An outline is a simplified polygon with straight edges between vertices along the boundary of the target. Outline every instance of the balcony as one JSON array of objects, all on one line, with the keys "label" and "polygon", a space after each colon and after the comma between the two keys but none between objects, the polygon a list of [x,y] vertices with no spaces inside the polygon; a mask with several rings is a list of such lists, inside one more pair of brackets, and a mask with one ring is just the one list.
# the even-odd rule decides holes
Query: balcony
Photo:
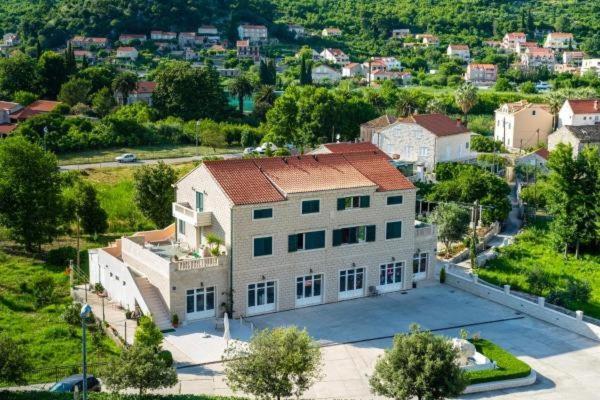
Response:
[{"label": "balcony", "polygon": [[422,239],[426,239],[430,238],[435,237],[437,233],[435,225],[427,224],[417,220],[415,220],[415,239],[417,240]]},{"label": "balcony", "polygon": [[208,211],[200,212],[195,210],[187,203],[176,203],[172,203],[172,208],[173,216],[178,219],[184,221],[197,227],[203,227],[212,225],[212,212]]}]

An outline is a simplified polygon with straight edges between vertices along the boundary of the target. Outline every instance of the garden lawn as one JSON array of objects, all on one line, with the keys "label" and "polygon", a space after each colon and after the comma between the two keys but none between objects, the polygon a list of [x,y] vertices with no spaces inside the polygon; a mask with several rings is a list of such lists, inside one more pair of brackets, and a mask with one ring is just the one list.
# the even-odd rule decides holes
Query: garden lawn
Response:
[{"label": "garden lawn", "polygon": [[500,250],[500,254],[497,259],[489,261],[485,267],[478,269],[479,277],[489,282],[499,285],[509,284],[514,289],[526,292],[532,293],[526,278],[529,271],[537,267],[549,274],[552,284],[560,287],[567,278],[573,278],[589,283],[592,289],[589,301],[585,303],[573,302],[567,306],[573,310],[582,310],[586,314],[596,318],[600,318],[600,254],[582,254],[578,260],[572,254],[565,259],[563,253],[555,250],[552,243],[547,221],[541,221],[527,228],[515,238],[515,243]]},{"label": "garden lawn", "polygon": [[[71,302],[68,285],[69,279],[64,266],[55,267],[34,259],[7,255],[0,251],[0,323],[0,332],[20,341],[28,351],[34,368],[39,370],[29,379],[30,383],[41,382],[52,382],[55,378],[53,367],[79,365],[81,361],[81,331],[79,327],[74,327],[61,320],[63,308]],[[42,273],[50,274],[55,283],[55,293],[50,304],[36,309],[34,298],[30,292],[30,284],[32,277]],[[117,355],[119,350],[115,343],[103,335],[99,342],[90,338],[88,345],[90,363],[106,362]],[[1,381],[0,385],[7,385]]]},{"label": "garden lawn", "polygon": [[466,372],[470,384],[482,383],[495,381],[521,378],[529,376],[531,369],[528,365],[500,347],[489,341],[484,339],[469,339],[475,346],[477,351],[496,363],[498,368],[491,370]]},{"label": "garden lawn", "polygon": [[[99,199],[102,207],[108,214],[109,232],[114,233],[130,233],[135,231],[146,230],[155,228],[154,223],[143,215],[134,202],[134,172],[141,167],[130,167],[102,168],[85,170],[81,172],[84,176],[84,179],[91,183],[97,190]],[[172,165],[180,177],[191,170],[195,165],[194,163],[187,163],[183,164]]]},{"label": "garden lawn", "polygon": [[165,145],[149,146],[142,146],[134,148],[124,148],[110,149],[92,150],[72,153],[60,154],[58,156],[60,165],[69,165],[93,163],[110,162],[115,161],[115,157],[119,156],[125,153],[134,153],[138,158],[143,160],[165,158],[169,158],[186,157],[199,155],[203,156],[218,155],[241,152],[240,148],[224,148],[214,151],[210,148],[205,146],[186,145],[166,144]]}]

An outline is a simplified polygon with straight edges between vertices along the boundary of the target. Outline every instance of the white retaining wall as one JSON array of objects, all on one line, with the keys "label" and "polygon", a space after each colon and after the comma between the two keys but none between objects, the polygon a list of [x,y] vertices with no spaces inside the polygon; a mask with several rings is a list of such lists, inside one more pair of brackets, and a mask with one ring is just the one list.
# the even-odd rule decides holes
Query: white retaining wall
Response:
[{"label": "white retaining wall", "polygon": [[594,340],[600,341],[600,326],[583,321],[583,312],[579,311],[576,312],[576,318],[545,307],[545,298],[539,297],[537,302],[532,302],[520,297],[511,294],[509,285],[505,285],[503,290],[496,289],[478,282],[478,278],[475,274],[471,277],[458,275],[459,274],[446,270],[446,283],[452,286],[511,308],[541,320],[555,325]]}]

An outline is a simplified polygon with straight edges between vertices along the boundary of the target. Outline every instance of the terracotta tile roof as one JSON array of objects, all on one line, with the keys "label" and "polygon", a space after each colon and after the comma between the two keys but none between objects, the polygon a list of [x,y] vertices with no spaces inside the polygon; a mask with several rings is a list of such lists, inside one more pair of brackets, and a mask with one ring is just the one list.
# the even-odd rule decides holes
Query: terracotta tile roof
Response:
[{"label": "terracotta tile roof", "polygon": [[117,47],[117,52],[131,52],[136,50],[135,47],[119,47],[118,49]]},{"label": "terracotta tile roof", "polygon": [[236,47],[248,47],[250,44],[249,40],[240,40],[236,41]]},{"label": "terracotta tile roof", "polygon": [[571,39],[573,38],[573,34],[572,33],[558,32],[552,32],[548,34],[550,35],[549,36],[554,39],[560,38],[567,39]]},{"label": "terracotta tile roof", "polygon": [[468,45],[452,44],[448,47],[452,50],[469,50],[469,46]]},{"label": "terracotta tile roof", "polygon": [[137,82],[135,90],[132,92],[137,94],[146,93],[152,93],[154,92],[157,85],[156,82],[146,81],[140,81],[138,82]]},{"label": "terracotta tile roof", "polygon": [[469,68],[474,69],[491,69],[496,70],[497,68],[495,64],[488,64],[476,63],[472,63],[468,65]]},{"label": "terracotta tile roof", "polygon": [[567,100],[567,101],[571,108],[574,114],[581,114],[600,113],[600,100],[596,99],[591,99],[589,100]]},{"label": "terracotta tile roof", "polygon": [[541,157],[546,160],[548,160],[549,156],[549,152],[547,148],[541,148],[536,151],[535,150],[535,154],[539,155]]},{"label": "terracotta tile roof", "polygon": [[390,115],[386,114],[379,117],[369,121],[361,125],[371,128],[383,128],[388,126],[396,122],[397,121],[397,117]]},{"label": "terracotta tile roof", "polygon": [[203,163],[227,195],[235,205],[255,204],[284,201],[288,194],[366,187],[374,187],[378,191],[401,190],[414,188],[411,182],[389,163],[389,157],[378,151],[354,151],[354,152],[267,158],[208,161]]},{"label": "terracotta tile roof", "polygon": [[17,125],[15,124],[2,124],[4,125],[0,125],[0,134],[3,135],[7,135],[16,129]]},{"label": "terracotta tile roof", "polygon": [[2,101],[0,101],[0,109],[9,110],[11,110],[19,105],[18,103]]},{"label": "terracotta tile roof", "polygon": [[332,153],[341,153],[348,154],[346,153],[365,152],[377,152],[382,154],[386,153],[381,152],[378,147],[373,144],[369,142],[360,142],[356,143],[348,142],[341,142],[339,143],[329,143],[322,145],[326,148]]},{"label": "terracotta tile roof", "polygon": [[400,121],[416,123],[430,132],[439,137],[470,132],[460,121],[454,120],[443,114],[415,114]]},{"label": "terracotta tile roof", "polygon": [[505,105],[508,109],[508,112],[515,113],[528,108],[534,108],[532,107],[539,108],[545,110],[549,112],[550,108],[547,104],[537,103],[530,103],[526,100],[521,100],[516,102],[511,103],[507,103],[501,106],[497,111],[502,111]]},{"label": "terracotta tile roof", "polygon": [[44,100],[37,100],[32,103],[18,112],[11,116],[12,119],[20,120],[24,120],[31,117],[41,113],[45,113],[53,111],[60,104],[60,102]]}]

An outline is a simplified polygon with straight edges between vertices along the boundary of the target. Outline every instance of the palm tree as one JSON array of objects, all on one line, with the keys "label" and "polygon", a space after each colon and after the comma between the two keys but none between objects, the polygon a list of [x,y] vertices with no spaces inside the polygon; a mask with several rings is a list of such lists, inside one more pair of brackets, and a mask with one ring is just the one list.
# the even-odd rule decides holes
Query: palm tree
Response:
[{"label": "palm tree", "polygon": [[120,98],[121,105],[126,105],[127,103],[129,94],[136,88],[138,79],[136,75],[130,72],[122,72],[113,79],[112,86],[113,92],[119,96]]},{"label": "palm tree", "polygon": [[255,93],[254,98],[255,103],[266,103],[270,105],[274,103],[276,98],[275,91],[275,87],[271,85],[261,85]]},{"label": "palm tree", "polygon": [[247,76],[242,74],[229,82],[228,88],[231,95],[237,96],[238,100],[238,106],[240,114],[243,114],[243,105],[244,97],[251,95],[253,90],[253,85],[251,81]]},{"label": "palm tree", "polygon": [[557,91],[554,91],[547,94],[545,99],[548,105],[553,118],[552,123],[552,130],[556,129],[557,115],[565,100],[565,98],[563,94]]},{"label": "palm tree", "polygon": [[465,117],[465,122],[467,119],[467,115],[470,110],[474,107],[478,100],[477,88],[473,84],[469,82],[465,82],[456,90],[455,95],[455,100],[457,104],[463,113]]}]

